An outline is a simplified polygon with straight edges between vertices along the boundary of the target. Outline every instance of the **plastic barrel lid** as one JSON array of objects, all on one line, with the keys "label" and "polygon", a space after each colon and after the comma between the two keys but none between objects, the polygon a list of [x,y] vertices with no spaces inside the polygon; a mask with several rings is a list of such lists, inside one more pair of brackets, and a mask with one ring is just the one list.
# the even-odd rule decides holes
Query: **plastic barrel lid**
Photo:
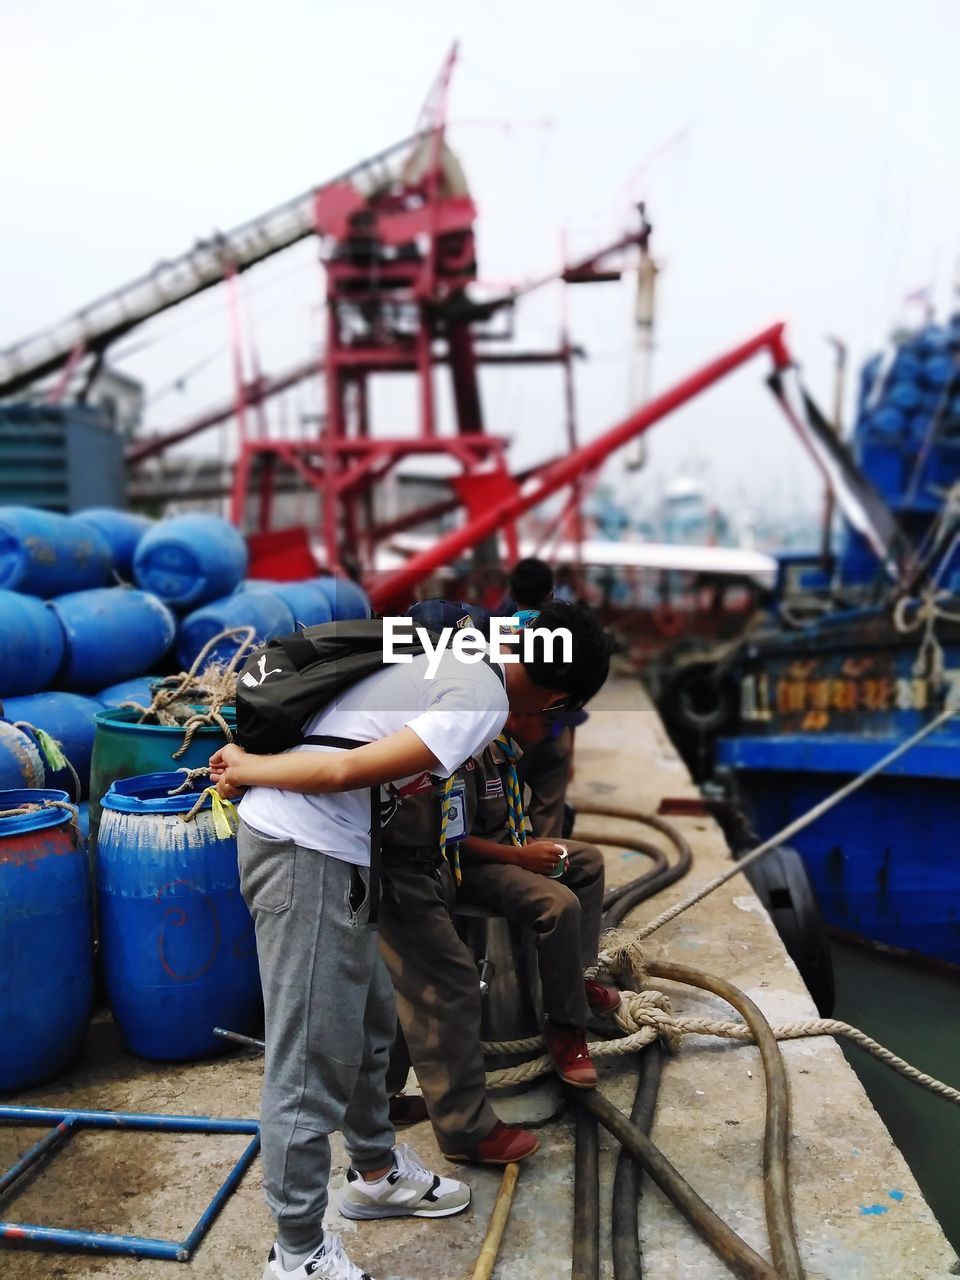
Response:
[{"label": "plastic barrel lid", "polygon": [[[193,783],[188,790],[174,796],[168,793],[183,785],[186,776],[183,771],[175,772],[158,772],[115,781],[102,800],[102,809],[128,814],[181,814],[190,812],[206,784]],[[211,798],[207,795],[201,808],[206,809],[211,806]]]},{"label": "plastic barrel lid", "polygon": [[[72,819],[73,815],[71,810],[57,806],[38,809],[30,813],[0,817],[0,836],[40,830],[60,826]],[[0,791],[0,812],[33,804],[42,805],[46,801],[70,802],[67,791],[55,789],[15,789]]]}]

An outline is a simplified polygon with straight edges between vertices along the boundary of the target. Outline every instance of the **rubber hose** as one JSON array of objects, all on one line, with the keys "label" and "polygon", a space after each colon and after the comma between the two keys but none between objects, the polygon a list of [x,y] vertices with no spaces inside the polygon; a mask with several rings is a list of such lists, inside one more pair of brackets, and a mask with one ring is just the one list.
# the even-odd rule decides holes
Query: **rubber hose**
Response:
[{"label": "rubber hose", "polygon": [[680,982],[712,992],[725,1000],[737,1010],[747,1023],[759,1049],[765,1075],[766,1095],[763,1171],[766,1216],[772,1254],[777,1275],[785,1280],[804,1280],[804,1271],[799,1255],[790,1201],[788,1163],[789,1116],[789,1092],[786,1072],[779,1046],[767,1021],[757,1005],[736,987],[722,979],[685,965],[659,960],[649,965],[650,976]]},{"label": "rubber hose", "polygon": [[[678,855],[677,861],[662,871],[653,870],[606,895],[604,901],[605,906],[604,925],[609,928],[620,924],[628,913],[637,905],[686,875],[692,864],[692,851],[688,843],[678,830],[670,824],[652,816],[634,815],[635,820],[640,821],[662,832],[673,845]],[[613,816],[625,817],[629,811],[619,810],[609,810]]]},{"label": "rubber hose", "polygon": [[580,1107],[590,1112],[629,1151],[716,1254],[743,1280],[778,1280],[777,1272],[743,1240],[707,1205],[657,1147],[612,1103],[598,1090],[578,1090],[574,1097]]},{"label": "rubber hose", "polygon": [[[639,1240],[639,1198],[642,1193],[643,1169],[621,1146],[617,1161],[612,1194],[611,1238],[614,1280],[642,1280],[642,1258]],[[640,1055],[638,1084],[630,1119],[645,1136],[649,1138],[655,1113],[664,1056],[661,1045],[655,1041]]]},{"label": "rubber hose", "polygon": [[574,1190],[573,1242],[571,1280],[599,1280],[599,1140],[597,1120],[586,1112],[577,1108],[575,1120],[575,1167]]}]

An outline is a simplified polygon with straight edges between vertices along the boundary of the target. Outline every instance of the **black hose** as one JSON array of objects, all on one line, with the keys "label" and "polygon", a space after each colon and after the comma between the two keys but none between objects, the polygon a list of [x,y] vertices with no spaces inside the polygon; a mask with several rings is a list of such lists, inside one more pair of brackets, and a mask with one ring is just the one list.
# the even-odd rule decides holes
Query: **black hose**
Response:
[{"label": "black hose", "polygon": [[578,1108],[576,1112],[573,1242],[571,1280],[599,1280],[599,1140],[597,1120],[593,1116]]},{"label": "black hose", "polygon": [[[642,1258],[639,1240],[639,1199],[642,1193],[643,1169],[629,1155],[625,1147],[620,1148],[613,1185],[611,1235],[614,1280],[642,1280]],[[663,1050],[658,1042],[654,1042],[640,1054],[639,1080],[630,1119],[645,1136],[649,1138],[655,1113],[663,1062]]]},{"label": "black hose", "polygon": [[576,1092],[575,1099],[579,1106],[592,1114],[629,1151],[716,1254],[743,1280],[778,1280],[777,1272],[745,1242],[707,1205],[659,1150],[631,1121],[598,1090],[581,1090]]},{"label": "black hose", "polygon": [[763,1172],[766,1219],[776,1274],[784,1280],[803,1280],[804,1273],[799,1254],[790,1201],[788,1165],[789,1113],[789,1093],[786,1073],[780,1049],[772,1030],[757,1005],[736,987],[722,979],[688,966],[657,960],[649,965],[650,976],[685,983],[719,995],[736,1009],[747,1023],[758,1046],[765,1075],[766,1095]]},{"label": "black hose", "polygon": [[641,902],[659,892],[687,874],[692,864],[692,851],[687,841],[673,825],[652,815],[641,815],[626,809],[581,808],[577,812],[607,815],[637,821],[662,833],[674,847],[678,856],[676,861],[663,869],[655,868],[634,880],[609,892],[604,899],[604,926],[608,928],[618,926],[628,913]]}]

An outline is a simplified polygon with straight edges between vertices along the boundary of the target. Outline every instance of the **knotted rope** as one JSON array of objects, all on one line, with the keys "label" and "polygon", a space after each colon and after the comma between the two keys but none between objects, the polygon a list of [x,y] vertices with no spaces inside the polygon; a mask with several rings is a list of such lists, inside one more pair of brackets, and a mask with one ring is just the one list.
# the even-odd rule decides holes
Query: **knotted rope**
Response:
[{"label": "knotted rope", "polygon": [[960,624],[960,615],[944,609],[939,602],[944,599],[954,597],[952,592],[927,588],[918,600],[908,597],[902,597],[896,602],[893,612],[893,622],[896,630],[902,634],[910,634],[923,628],[920,646],[913,667],[913,673],[917,676],[928,675],[934,687],[938,689],[944,684],[946,668],[943,648],[935,633],[937,620]]},{"label": "knotted rope", "polygon": [[59,808],[69,812],[71,824],[79,841],[83,840],[79,828],[79,811],[78,806],[67,801],[44,799],[36,802],[31,802],[12,808],[0,811],[0,820],[10,817],[24,816],[33,813],[41,812],[48,809]]},{"label": "knotted rope", "polygon": [[185,814],[181,815],[182,822],[187,823],[194,820],[203,807],[207,797],[211,799],[211,812],[215,832],[220,839],[228,839],[236,834],[239,818],[235,805],[221,796],[214,785],[206,788],[200,793],[191,809]]}]

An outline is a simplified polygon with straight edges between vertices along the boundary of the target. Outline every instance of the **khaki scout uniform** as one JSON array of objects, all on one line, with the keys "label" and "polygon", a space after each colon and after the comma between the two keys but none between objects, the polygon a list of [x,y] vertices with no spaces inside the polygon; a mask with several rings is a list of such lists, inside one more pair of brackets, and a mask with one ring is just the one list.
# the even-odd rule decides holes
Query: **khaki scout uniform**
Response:
[{"label": "khaki scout uniform", "polygon": [[[552,1021],[584,1027],[590,1015],[583,982],[583,970],[597,962],[604,883],[604,864],[601,850],[584,842],[557,840],[569,853],[568,868],[562,878],[552,878],[512,864],[480,861],[462,853],[462,880],[457,897],[531,929],[535,933],[545,1012]],[[464,773],[467,829],[472,835],[510,846],[506,781],[509,762],[496,742],[487,747],[472,770]],[[542,835],[534,826],[534,838]]]},{"label": "khaki scout uniform", "polygon": [[550,738],[524,751],[518,765],[520,780],[530,788],[530,799],[526,807],[526,813],[537,839],[559,838],[563,832],[565,801],[572,763],[573,734],[570,728],[564,726],[556,737]]},{"label": "khaki scout uniform", "polygon": [[[394,1046],[387,1081],[388,1093],[403,1089],[411,1059],[442,1151],[449,1153],[463,1152],[482,1142],[499,1120],[487,1099],[480,1035],[481,1016],[479,975],[472,953],[459,937],[451,919],[456,893],[452,869],[439,853],[441,786],[426,774],[405,789],[399,808],[382,828],[382,891],[379,932],[380,949],[395,989],[398,1017],[403,1035]],[[459,774],[469,776],[474,767],[472,762]]]}]

